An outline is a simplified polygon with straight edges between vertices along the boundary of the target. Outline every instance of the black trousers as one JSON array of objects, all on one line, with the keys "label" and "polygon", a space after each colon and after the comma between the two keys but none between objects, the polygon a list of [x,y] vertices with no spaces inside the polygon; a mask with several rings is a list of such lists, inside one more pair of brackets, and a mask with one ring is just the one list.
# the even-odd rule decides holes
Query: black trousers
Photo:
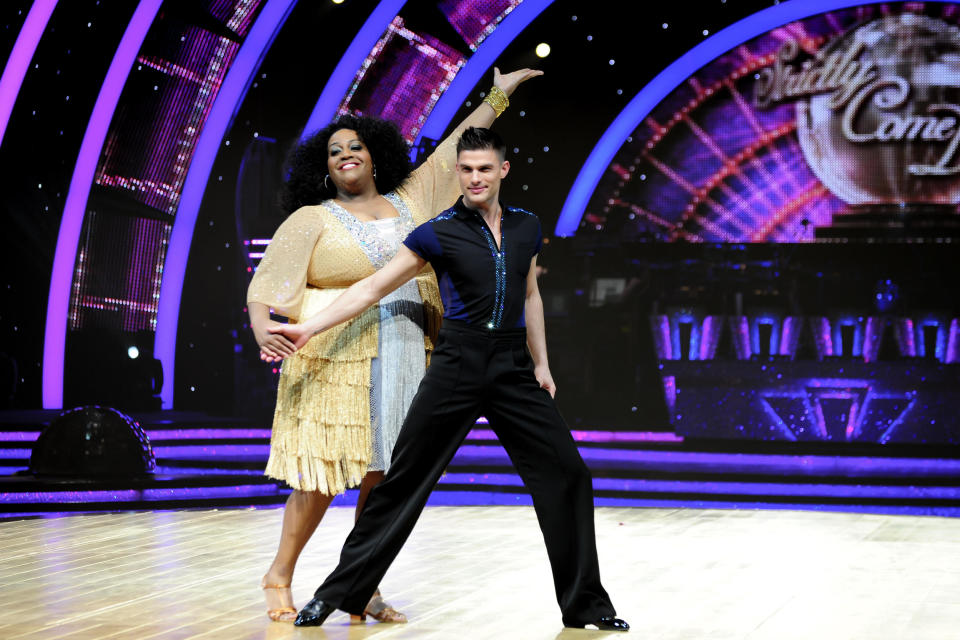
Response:
[{"label": "black trousers", "polygon": [[523,329],[488,330],[446,320],[430,365],[405,419],[385,479],[371,492],[361,516],[344,544],[339,564],[314,594],[326,603],[353,614],[360,614],[411,532],[433,488],[478,417],[485,415],[530,492],[551,563],[557,598],[565,625],[581,626],[616,613],[600,581],[595,539],[591,476],[552,398],[536,381]]}]

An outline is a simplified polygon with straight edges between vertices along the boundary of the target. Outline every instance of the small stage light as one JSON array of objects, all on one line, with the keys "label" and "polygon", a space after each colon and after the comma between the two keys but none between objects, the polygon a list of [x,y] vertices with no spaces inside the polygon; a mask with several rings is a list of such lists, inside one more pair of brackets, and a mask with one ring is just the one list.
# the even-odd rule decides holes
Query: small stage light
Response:
[{"label": "small stage light", "polygon": [[535,51],[537,56],[541,58],[545,58],[550,54],[551,50],[550,46],[546,43],[541,43],[537,45]]},{"label": "small stage light", "polygon": [[127,354],[130,359],[135,359],[139,357],[139,349],[135,346],[130,346],[127,351]]}]

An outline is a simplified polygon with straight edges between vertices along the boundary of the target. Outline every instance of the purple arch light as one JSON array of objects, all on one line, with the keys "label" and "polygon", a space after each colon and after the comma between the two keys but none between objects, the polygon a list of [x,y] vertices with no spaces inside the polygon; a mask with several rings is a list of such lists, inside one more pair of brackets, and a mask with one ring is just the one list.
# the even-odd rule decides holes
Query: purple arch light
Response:
[{"label": "purple arch light", "polygon": [[541,13],[552,4],[553,0],[525,0],[505,17],[491,34],[483,40],[437,102],[424,124],[416,142],[425,136],[434,139],[440,138],[466,98],[470,90],[476,85],[506,47]]},{"label": "purple arch light", "polygon": [[122,37],[97,98],[83,138],[64,207],[53,263],[46,318],[42,376],[42,406],[47,409],[61,408],[63,403],[63,374],[66,328],[72,281],[77,249],[87,202],[102,147],[122,90],[144,39],[160,7],[162,0],[142,0],[137,7]]},{"label": "purple arch light", "polygon": [[[572,186],[560,214],[555,230],[556,236],[571,236],[575,234],[587,205],[603,174],[622,145],[655,106],[701,67],[740,44],[790,22],[838,9],[871,3],[861,0],[805,0],[801,2],[786,2],[760,11],[718,32],[687,52],[667,67],[642,89],[617,116],[592,150]],[[933,0],[938,3],[947,0]]]},{"label": "purple arch light", "polygon": [[164,384],[160,395],[163,408],[172,408],[174,389],[176,340],[183,283],[196,220],[210,174],[222,141],[266,53],[285,22],[297,0],[268,0],[244,41],[221,86],[199,138],[185,180],[168,247],[159,298],[154,349],[155,357],[161,361],[164,374]]},{"label": "purple arch light", "polygon": [[358,70],[381,36],[404,5],[407,0],[381,0],[357,33],[332,73],[310,115],[301,135],[302,140],[308,137],[310,133],[321,128],[331,121],[355,77]]},{"label": "purple arch light", "polygon": [[27,70],[50,17],[57,4],[57,0],[35,0],[32,5],[19,33],[0,80],[0,143],[1,145],[10,116]]}]

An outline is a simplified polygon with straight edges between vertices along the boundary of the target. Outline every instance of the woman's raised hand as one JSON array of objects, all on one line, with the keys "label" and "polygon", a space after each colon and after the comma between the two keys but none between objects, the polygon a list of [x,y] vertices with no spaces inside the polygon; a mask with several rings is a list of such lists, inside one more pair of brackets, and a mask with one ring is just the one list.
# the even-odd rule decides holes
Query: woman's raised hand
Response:
[{"label": "woman's raised hand", "polygon": [[526,68],[514,71],[506,74],[502,74],[497,67],[494,67],[494,86],[498,87],[509,97],[519,84],[531,78],[543,75],[543,71],[535,69]]}]

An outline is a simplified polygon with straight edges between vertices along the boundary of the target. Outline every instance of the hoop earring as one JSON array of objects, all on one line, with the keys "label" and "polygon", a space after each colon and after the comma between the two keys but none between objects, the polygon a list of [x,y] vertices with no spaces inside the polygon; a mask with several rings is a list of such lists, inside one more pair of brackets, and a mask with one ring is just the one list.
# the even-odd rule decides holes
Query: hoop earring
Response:
[{"label": "hoop earring", "polygon": [[373,169],[373,178],[376,179],[377,175],[376,168],[374,164]]},{"label": "hoop earring", "polygon": [[329,186],[328,182],[329,178],[329,174],[326,174],[323,183],[325,187],[329,190],[333,190],[335,191],[336,190]]}]

